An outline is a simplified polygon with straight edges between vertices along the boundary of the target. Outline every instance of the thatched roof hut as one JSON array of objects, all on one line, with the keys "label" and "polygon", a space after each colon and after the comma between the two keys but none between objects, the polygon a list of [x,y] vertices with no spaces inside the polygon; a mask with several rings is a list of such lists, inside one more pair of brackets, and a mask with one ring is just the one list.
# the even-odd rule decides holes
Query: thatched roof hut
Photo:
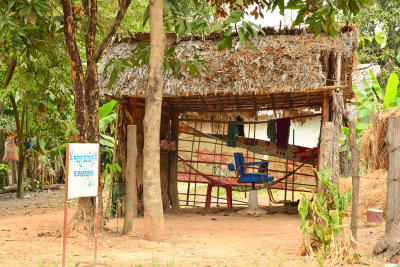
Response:
[{"label": "thatched roof hut", "polygon": [[[182,160],[178,156],[190,155],[187,160],[198,167],[202,165],[221,167],[224,163],[218,159],[227,158],[223,151],[223,141],[215,141],[199,140],[203,137],[193,135],[189,141],[190,145],[184,146],[188,141],[182,139],[182,121],[193,122],[193,127],[202,131],[204,124],[209,124],[212,133],[227,135],[227,120],[237,115],[255,118],[258,111],[274,110],[275,119],[279,116],[301,119],[306,117],[321,116],[321,123],[333,121],[337,129],[341,129],[341,116],[343,102],[352,98],[352,69],[356,61],[357,31],[351,27],[343,27],[335,38],[322,34],[316,38],[302,30],[283,30],[265,29],[266,36],[260,35],[254,43],[261,53],[256,53],[247,48],[243,49],[237,36],[233,38],[233,48],[225,51],[218,51],[218,45],[224,37],[221,33],[206,36],[204,41],[199,37],[185,37],[178,42],[174,34],[167,34],[167,43],[174,46],[178,59],[182,62],[193,59],[196,54],[202,59],[208,61],[209,73],[201,78],[197,77],[192,78],[189,72],[181,70],[178,75],[168,72],[163,73],[163,104],[160,135],[161,140],[178,142],[177,151],[161,150],[161,184],[164,207],[179,207],[178,193],[176,181],[188,173],[183,169]],[[136,171],[138,196],[142,187],[144,131],[143,122],[145,111],[145,94],[147,86],[148,72],[147,66],[130,69],[126,66],[124,72],[119,74],[111,90],[107,90],[112,67],[103,75],[105,67],[115,58],[129,58],[137,44],[149,41],[149,34],[137,34],[132,37],[117,37],[108,45],[99,68],[99,83],[101,94],[123,102],[118,108],[117,133],[118,145],[115,158],[122,168],[122,180],[126,179],[127,125],[137,125],[137,145],[138,149]],[[247,137],[249,137],[251,123],[255,140],[256,124],[267,122],[255,120],[243,122],[249,124]],[[187,179],[189,189],[192,178],[195,184],[200,181],[189,171]],[[190,202],[188,188],[186,206]],[[312,170],[308,178],[314,180]],[[207,151],[199,152],[202,145]],[[279,170],[280,174],[285,173],[286,169]],[[280,155],[284,157],[285,152],[279,151]],[[208,155],[204,160],[201,155]],[[184,114],[189,116],[178,116]]]},{"label": "thatched roof hut", "polygon": [[[180,61],[184,62],[192,58],[196,53],[202,59],[207,60],[210,73],[202,78],[191,78],[189,72],[181,71],[178,76],[170,72],[164,74],[164,89],[165,102],[177,112],[218,112],[222,110],[241,111],[288,109],[303,107],[309,107],[320,108],[322,101],[322,92],[334,89],[343,90],[345,100],[352,97],[351,82],[351,75],[357,43],[357,31],[346,26],[335,38],[322,34],[316,38],[302,30],[298,31],[278,31],[267,29],[267,35],[259,37],[254,43],[261,53],[256,53],[248,49],[243,49],[238,37],[233,37],[233,48],[222,52],[218,51],[217,47],[223,36],[216,34],[207,37],[203,40],[196,38],[184,38],[176,44],[174,35],[168,35],[168,41],[176,46],[175,50]],[[120,96],[144,97],[147,85],[148,67],[143,67],[131,69],[127,68],[118,77],[111,90],[106,90],[112,67],[104,77],[103,73],[104,67],[115,57],[130,57],[133,49],[137,43],[147,41],[149,37],[145,34],[139,34],[132,38],[115,38],[105,51],[102,62],[99,68],[99,82],[101,94]]]}]

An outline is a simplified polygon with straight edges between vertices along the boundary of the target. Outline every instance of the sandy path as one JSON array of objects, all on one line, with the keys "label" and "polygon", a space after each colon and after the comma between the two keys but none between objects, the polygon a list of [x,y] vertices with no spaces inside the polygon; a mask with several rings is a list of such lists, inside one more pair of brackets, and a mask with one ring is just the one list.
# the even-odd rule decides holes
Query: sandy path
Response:
[{"label": "sandy path", "polygon": [[[165,220],[166,239],[164,243],[156,243],[143,240],[143,219],[139,218],[134,220],[133,232],[128,236],[123,236],[117,232],[117,219],[112,219],[107,225],[110,231],[99,234],[99,248],[98,257],[100,262],[109,264],[113,266],[134,266],[141,264],[148,266],[301,266],[318,266],[315,262],[299,255],[302,237],[300,232],[298,216],[279,213],[254,217],[250,217],[222,209],[213,209],[206,211],[202,209],[187,209],[179,214],[166,213]],[[0,266],[52,266],[57,262],[61,267],[63,211],[59,205],[51,209],[38,208],[43,214],[31,211],[21,216],[22,211],[9,215],[1,214],[0,221]],[[69,266],[93,260],[93,239],[83,236],[70,236],[67,240],[67,258]],[[364,227],[360,229],[359,238],[361,260],[374,266],[378,266],[380,262],[371,257],[372,246],[382,233],[382,226],[369,228]],[[16,200],[16,207],[24,207],[23,201]],[[118,219],[118,227],[120,232],[124,219]],[[70,215],[74,208],[71,203]]]}]

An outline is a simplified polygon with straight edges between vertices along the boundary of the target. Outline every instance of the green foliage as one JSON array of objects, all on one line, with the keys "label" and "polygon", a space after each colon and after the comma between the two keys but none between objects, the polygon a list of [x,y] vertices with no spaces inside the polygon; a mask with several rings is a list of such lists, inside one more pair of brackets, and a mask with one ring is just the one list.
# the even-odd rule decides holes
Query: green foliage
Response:
[{"label": "green foliage", "polygon": [[200,78],[202,78],[202,74],[203,70],[207,73],[211,72],[210,71],[206,64],[208,61],[200,59],[198,55],[196,54],[195,54],[193,59],[186,62],[183,68],[183,71],[189,71],[190,74],[193,79],[196,75]]},{"label": "green foliage", "polygon": [[[378,111],[385,109],[396,107],[400,104],[400,92],[398,89],[398,78],[396,73],[392,73],[387,83],[385,91],[383,91],[371,69],[369,73],[372,82],[373,88],[371,88],[365,77],[362,82],[363,84],[363,89],[364,93],[359,90],[355,84],[353,84],[353,89],[357,97],[357,101],[356,103],[359,114],[356,124],[356,134],[358,145],[361,140],[360,138],[364,133],[372,124],[373,115]],[[343,132],[348,140],[348,128],[343,128]],[[342,148],[343,152],[347,147],[346,148]]]},{"label": "green foliage", "polygon": [[[8,174],[9,168],[7,164],[1,163],[0,164],[0,181],[5,181],[3,180],[8,179]],[[0,183],[0,191],[4,189],[4,184]]]},{"label": "green foliage", "polygon": [[255,39],[259,33],[265,35],[265,34],[261,27],[250,21],[246,21],[244,18],[244,13],[240,9],[236,7],[235,11],[231,12],[230,16],[221,23],[215,24],[211,27],[210,32],[218,31],[225,28],[225,38],[221,42],[217,48],[221,51],[227,48],[232,48],[232,36],[233,28],[232,24],[235,24],[235,28],[236,30],[243,48],[249,46],[254,52],[259,53],[259,52],[255,45],[253,44],[252,39]]},{"label": "green foliage", "polygon": [[101,146],[101,170],[105,171],[112,162],[113,158],[113,153],[115,145],[115,141],[113,134],[115,131],[115,122],[117,115],[114,109],[117,103],[116,101],[112,100],[106,103],[99,107],[99,129],[100,133],[99,142]]},{"label": "green foliage", "polygon": [[110,114],[114,107],[116,103],[116,101],[112,100],[100,107],[99,108],[99,119],[100,121],[105,118]]},{"label": "green foliage", "polygon": [[107,164],[104,169],[100,176],[101,181],[105,183],[105,187],[108,188],[112,185],[111,184],[112,179],[111,179],[116,172],[120,172],[120,174],[122,170],[120,165],[116,163],[112,164]]},{"label": "green foliage", "polygon": [[[165,13],[164,20],[164,24],[166,31],[171,32],[175,32],[177,35],[179,41],[183,36],[191,34],[200,35],[204,36],[205,34],[209,32],[210,25],[212,21],[212,16],[213,10],[207,2],[203,0],[177,0],[173,1],[169,0],[164,0],[164,9]],[[145,26],[149,18],[149,13],[150,9],[148,5],[145,12],[143,21],[143,26]]]},{"label": "green foliage", "polygon": [[400,36],[398,26],[400,23],[400,0],[377,0],[367,9],[361,10],[357,18],[358,20],[356,24],[359,30],[360,42],[359,41],[358,54],[360,63],[374,63],[380,65],[382,70],[381,77],[384,82],[388,81],[388,78],[391,73],[395,73],[400,74]]},{"label": "green foliage", "polygon": [[335,36],[339,30],[338,13],[350,20],[354,20],[354,16],[358,14],[361,9],[371,4],[372,0],[355,0],[347,1],[343,0],[337,1],[313,1],[291,0],[286,3],[282,0],[276,0],[272,1],[267,4],[263,1],[229,1],[211,1],[217,8],[217,14],[225,15],[225,11],[222,9],[223,3],[229,4],[232,11],[229,17],[221,23],[212,26],[210,30],[211,32],[225,29],[225,37],[218,47],[220,51],[232,47],[232,29],[235,28],[243,47],[249,46],[254,52],[259,52],[251,40],[256,38],[259,33],[265,34],[259,26],[249,21],[245,21],[245,10],[249,8],[255,8],[250,14],[257,18],[259,16],[264,17],[263,13],[272,12],[278,8],[282,16],[285,9],[289,9],[298,10],[296,19],[293,22],[293,26],[305,24],[308,25],[307,31],[314,31],[314,37],[318,36],[324,28],[331,36]]},{"label": "green foliage", "polygon": [[[384,98],[384,108],[388,108],[397,106],[397,103],[400,101],[397,93],[398,79],[397,74],[393,73],[391,73],[387,84],[385,93]],[[397,96],[397,101],[396,99]]]},{"label": "green foliage", "polygon": [[[111,163],[107,163],[104,167],[104,169],[101,174],[100,176],[100,180],[103,184],[104,182],[104,187],[107,191],[108,190],[110,189],[114,174],[118,172],[122,172],[120,165],[116,163],[112,164]],[[107,203],[106,208],[104,214],[106,222],[112,217],[114,216],[115,208],[113,205],[111,198]]]},{"label": "green foliage", "polygon": [[[318,193],[311,190],[312,196],[312,201],[304,194],[299,203],[298,208],[300,220],[300,227],[304,235],[303,249],[309,255],[318,257],[319,263],[328,258],[332,263],[342,263],[348,260],[350,255],[351,249],[350,239],[344,230],[343,225],[343,218],[348,216],[346,210],[349,206],[351,202],[351,189],[346,190],[341,196],[337,187],[330,183],[331,172],[327,166],[324,166],[322,174],[315,171],[322,186],[322,192]],[[311,216],[311,220],[307,220],[307,215]]]},{"label": "green foliage", "polygon": [[21,54],[26,52],[26,56],[33,56],[35,57],[38,51],[48,51],[48,37],[56,32],[49,13],[49,5],[47,0],[33,0],[29,1],[19,0],[13,0],[9,1],[5,0],[0,0],[0,43],[2,52],[9,55],[10,53],[17,52]]}]

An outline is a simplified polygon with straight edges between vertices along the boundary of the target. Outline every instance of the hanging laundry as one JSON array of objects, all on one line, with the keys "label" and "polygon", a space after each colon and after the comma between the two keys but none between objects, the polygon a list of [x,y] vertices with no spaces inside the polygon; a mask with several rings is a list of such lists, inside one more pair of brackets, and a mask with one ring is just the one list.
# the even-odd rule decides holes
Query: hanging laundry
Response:
[{"label": "hanging laundry", "polygon": [[236,147],[236,136],[238,132],[238,130],[237,125],[235,121],[229,121],[228,124],[227,142],[227,146],[230,147]]},{"label": "hanging laundry", "polygon": [[269,119],[267,123],[268,123],[267,131],[267,135],[270,140],[270,142],[275,143],[276,143],[277,135],[276,124],[276,120],[274,119]]},{"label": "hanging laundry", "polygon": [[277,147],[283,149],[287,148],[289,140],[290,130],[290,118],[282,118],[280,119],[276,119],[276,131],[277,135],[276,144]]},{"label": "hanging laundry", "polygon": [[[238,136],[243,137],[244,137],[244,126],[243,124],[239,124],[237,125],[238,131]],[[236,119],[236,121],[241,122],[243,122],[243,118],[242,118],[239,116],[237,116]]]}]

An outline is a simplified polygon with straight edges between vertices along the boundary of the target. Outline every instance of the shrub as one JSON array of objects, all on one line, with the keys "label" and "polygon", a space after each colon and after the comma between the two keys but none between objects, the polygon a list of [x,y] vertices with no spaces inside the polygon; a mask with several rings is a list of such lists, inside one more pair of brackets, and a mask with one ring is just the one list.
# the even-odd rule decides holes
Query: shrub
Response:
[{"label": "shrub", "polygon": [[[322,175],[316,171],[323,188],[322,193],[312,192],[312,200],[309,200],[304,194],[298,206],[300,221],[300,227],[304,234],[304,237],[301,254],[308,255],[317,259],[322,266],[323,260],[328,260],[332,264],[336,264],[345,262],[349,260],[352,250],[352,241],[351,234],[343,226],[343,218],[348,216],[346,210],[351,202],[351,189],[346,190],[341,197],[337,187],[330,183],[331,172],[327,166],[324,166]],[[306,220],[307,215],[311,215],[311,220]]]}]

